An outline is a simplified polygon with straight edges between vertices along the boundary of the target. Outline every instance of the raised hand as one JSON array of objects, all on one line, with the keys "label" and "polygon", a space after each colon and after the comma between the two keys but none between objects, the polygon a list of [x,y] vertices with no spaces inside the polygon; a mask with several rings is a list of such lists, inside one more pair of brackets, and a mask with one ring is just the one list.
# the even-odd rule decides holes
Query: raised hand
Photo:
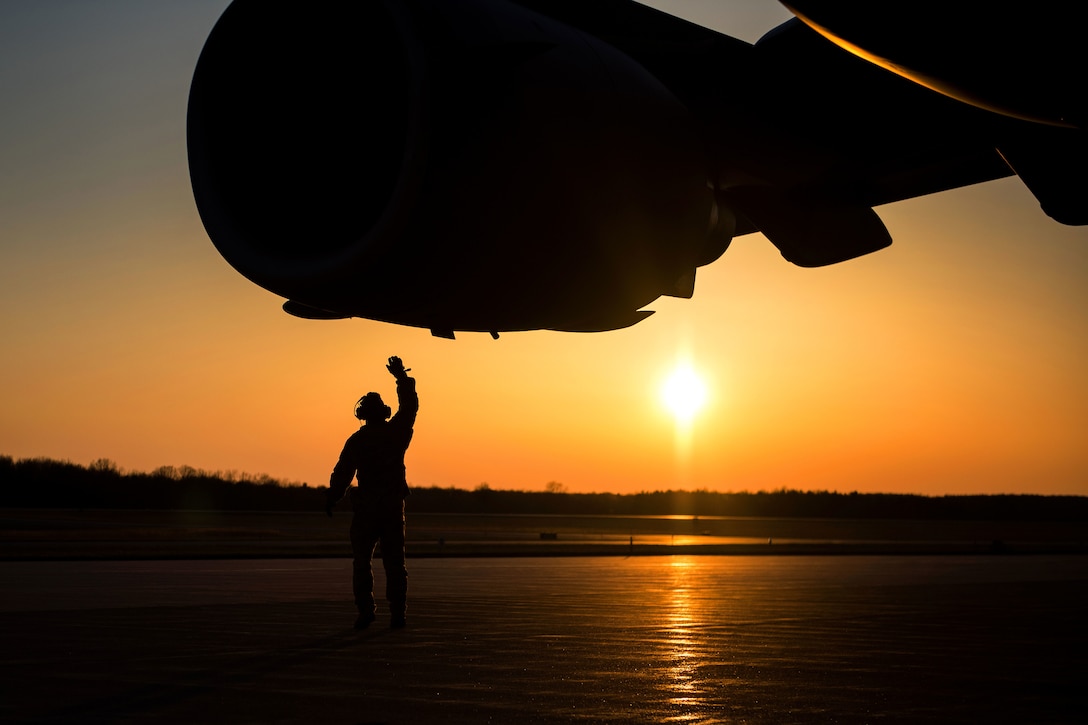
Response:
[{"label": "raised hand", "polygon": [[405,368],[401,359],[396,356],[391,356],[388,360],[387,368],[392,375],[397,379],[400,380],[407,377],[407,373],[410,369]]}]

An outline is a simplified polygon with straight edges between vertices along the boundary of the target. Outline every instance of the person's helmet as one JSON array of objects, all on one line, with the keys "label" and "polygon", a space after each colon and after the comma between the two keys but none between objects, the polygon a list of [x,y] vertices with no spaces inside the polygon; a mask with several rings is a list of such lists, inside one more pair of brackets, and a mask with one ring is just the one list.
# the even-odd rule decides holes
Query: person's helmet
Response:
[{"label": "person's helmet", "polygon": [[374,392],[370,392],[358,400],[356,404],[354,413],[356,418],[360,420],[388,419],[392,412],[390,407],[384,403],[379,393]]}]

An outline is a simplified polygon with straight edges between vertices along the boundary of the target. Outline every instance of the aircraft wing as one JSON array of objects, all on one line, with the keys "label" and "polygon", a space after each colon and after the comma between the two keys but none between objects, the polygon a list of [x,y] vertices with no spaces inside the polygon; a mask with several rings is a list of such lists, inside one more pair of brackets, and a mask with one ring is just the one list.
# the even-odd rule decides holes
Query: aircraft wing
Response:
[{"label": "aircraft wing", "polygon": [[808,267],[836,263],[883,248],[892,240],[873,206],[1019,173],[1051,215],[1067,224],[1087,221],[1085,186],[1068,171],[1087,159],[1081,129],[1016,118],[945,96],[841,48],[798,19],[785,23],[753,45],[627,0],[383,0],[315,6],[235,0],[212,31],[194,73],[187,118],[190,170],[196,203],[210,237],[225,258],[250,280],[288,299],[286,311],[319,319],[355,316],[429,328],[435,333],[545,329],[596,331],[624,327],[645,318],[644,306],[661,295],[692,296],[697,267],[716,260],[736,235],[762,231],[791,262]]}]

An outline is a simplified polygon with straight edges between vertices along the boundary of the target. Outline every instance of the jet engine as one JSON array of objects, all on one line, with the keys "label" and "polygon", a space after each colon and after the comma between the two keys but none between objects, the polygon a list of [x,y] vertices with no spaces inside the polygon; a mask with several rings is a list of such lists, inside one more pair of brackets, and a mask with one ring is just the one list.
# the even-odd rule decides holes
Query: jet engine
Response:
[{"label": "jet engine", "polygon": [[429,328],[434,333],[547,329],[595,331],[625,327],[650,314],[638,310],[661,295],[691,296],[695,267],[717,258],[729,242],[729,219],[718,219],[697,123],[670,91],[633,59],[594,37],[504,0],[385,0],[295,3],[234,0],[211,32],[195,70],[188,107],[188,153],[195,200],[207,232],[220,253],[245,277],[288,300],[285,310],[312,318],[362,317]]}]

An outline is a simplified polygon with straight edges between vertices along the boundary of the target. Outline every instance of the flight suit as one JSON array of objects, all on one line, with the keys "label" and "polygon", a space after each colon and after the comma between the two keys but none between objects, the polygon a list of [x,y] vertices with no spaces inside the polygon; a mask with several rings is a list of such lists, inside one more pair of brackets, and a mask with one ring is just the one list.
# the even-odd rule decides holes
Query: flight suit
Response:
[{"label": "flight suit", "polygon": [[348,439],[330,478],[329,500],[334,502],[340,499],[351,483],[353,475],[357,477],[357,487],[351,491],[353,518],[350,533],[353,552],[353,588],[355,603],[361,616],[373,617],[375,610],[372,563],[375,546],[380,542],[381,557],[386,576],[386,596],[393,619],[403,622],[406,606],[407,578],[404,547],[405,539],[404,499],[408,494],[404,457],[413,435],[413,428],[418,410],[418,399],[413,378],[405,376],[397,380],[398,411],[390,420],[370,420]]}]

